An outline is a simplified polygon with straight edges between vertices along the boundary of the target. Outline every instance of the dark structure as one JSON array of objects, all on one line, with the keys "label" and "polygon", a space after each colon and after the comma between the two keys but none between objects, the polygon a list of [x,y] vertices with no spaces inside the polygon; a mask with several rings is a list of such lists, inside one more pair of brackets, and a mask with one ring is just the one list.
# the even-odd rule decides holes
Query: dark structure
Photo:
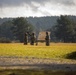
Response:
[{"label": "dark structure", "polygon": [[35,41],[35,34],[33,32],[30,37],[30,44],[33,45],[34,45]]},{"label": "dark structure", "polygon": [[46,38],[45,36],[46,46],[49,46],[50,44],[50,37],[47,31],[46,34]]},{"label": "dark structure", "polygon": [[28,43],[28,37],[27,33],[25,33],[24,38],[24,45],[27,45]]}]

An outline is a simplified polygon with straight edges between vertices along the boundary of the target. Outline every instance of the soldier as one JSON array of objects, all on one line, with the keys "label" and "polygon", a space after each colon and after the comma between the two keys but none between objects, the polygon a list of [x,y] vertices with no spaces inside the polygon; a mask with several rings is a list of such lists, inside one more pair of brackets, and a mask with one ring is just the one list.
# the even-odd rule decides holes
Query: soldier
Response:
[{"label": "soldier", "polygon": [[27,33],[25,33],[24,40],[24,45],[27,45],[28,43],[28,37]]},{"label": "soldier", "polygon": [[48,32],[46,32],[46,36],[45,40],[46,42],[46,46],[49,46],[50,44],[50,38],[48,34]]},{"label": "soldier", "polygon": [[37,35],[35,39],[36,45],[37,47],[38,44],[37,37]]},{"label": "soldier", "polygon": [[33,45],[34,45],[35,41],[35,34],[33,32],[32,35],[30,37],[30,44]]}]

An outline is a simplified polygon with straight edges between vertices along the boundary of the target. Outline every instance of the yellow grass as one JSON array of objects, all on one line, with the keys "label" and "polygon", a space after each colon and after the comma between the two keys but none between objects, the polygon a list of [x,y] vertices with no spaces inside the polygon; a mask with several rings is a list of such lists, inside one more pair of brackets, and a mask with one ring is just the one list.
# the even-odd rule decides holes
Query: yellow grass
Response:
[{"label": "yellow grass", "polygon": [[10,44],[3,43],[5,44],[0,43],[0,58],[1,56],[5,57],[3,56],[8,57],[30,57],[45,58],[65,58],[65,55],[69,53],[74,52],[76,51],[76,43],[50,43],[50,46],[45,46],[45,43],[39,43],[37,47],[35,44],[34,46],[28,45],[23,45],[23,43],[8,43]]}]

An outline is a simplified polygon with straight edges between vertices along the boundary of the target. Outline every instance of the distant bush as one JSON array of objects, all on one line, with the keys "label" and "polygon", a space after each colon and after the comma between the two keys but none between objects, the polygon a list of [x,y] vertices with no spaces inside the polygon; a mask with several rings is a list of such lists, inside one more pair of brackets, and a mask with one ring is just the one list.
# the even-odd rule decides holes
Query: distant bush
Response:
[{"label": "distant bush", "polygon": [[10,39],[5,37],[1,37],[0,39],[0,43],[11,43],[11,40]]},{"label": "distant bush", "polygon": [[12,43],[20,43],[20,41],[18,40],[13,40]]},{"label": "distant bush", "polygon": [[75,59],[76,61],[76,52],[73,52],[66,55],[67,60],[68,59]]}]

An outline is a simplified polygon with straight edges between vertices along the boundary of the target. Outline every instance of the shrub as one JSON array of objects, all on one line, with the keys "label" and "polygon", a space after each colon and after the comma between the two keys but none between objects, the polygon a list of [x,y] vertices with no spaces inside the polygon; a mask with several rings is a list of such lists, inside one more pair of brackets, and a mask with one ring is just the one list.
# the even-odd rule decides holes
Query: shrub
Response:
[{"label": "shrub", "polygon": [[76,61],[76,52],[73,52],[66,55],[67,60],[68,59],[75,59]]},{"label": "shrub", "polygon": [[5,37],[1,37],[0,39],[0,43],[11,43],[11,40],[10,39]]}]

